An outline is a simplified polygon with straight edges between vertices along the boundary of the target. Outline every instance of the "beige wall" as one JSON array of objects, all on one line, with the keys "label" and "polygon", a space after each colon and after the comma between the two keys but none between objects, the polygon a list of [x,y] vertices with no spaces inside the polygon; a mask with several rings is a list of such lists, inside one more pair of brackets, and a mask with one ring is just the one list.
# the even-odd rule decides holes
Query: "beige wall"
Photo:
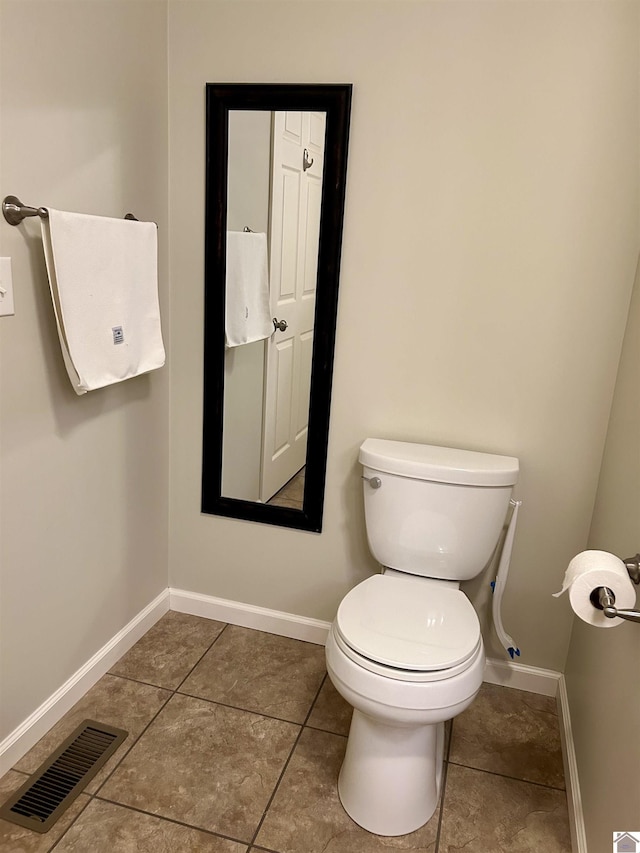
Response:
[{"label": "beige wall", "polygon": [[[565,672],[589,850],[609,850],[613,830],[638,830],[640,807],[640,626],[628,622],[614,629],[598,630],[575,619]],[[609,551],[624,558],[640,552],[640,276],[636,283],[619,371],[589,542],[590,547]]]},{"label": "beige wall", "polygon": [[[32,712],[167,585],[168,368],[77,398],[62,363],[48,290],[37,219],[14,228],[0,220],[0,255],[12,257],[16,315],[0,318],[1,533],[0,740]],[[158,222],[164,334],[167,339],[167,157],[166,3],[131,0],[1,0],[1,137],[0,184],[2,195],[17,194],[25,203],[118,217],[129,211]]]},{"label": "beige wall", "polygon": [[[572,622],[566,602],[552,600],[570,558],[586,545],[637,254],[638,10],[636,3],[510,2],[181,2],[169,7],[170,189],[173,211],[191,210],[190,217],[173,216],[171,226],[173,388],[170,535],[170,582],[172,586],[330,620],[343,593],[376,568],[365,545],[356,448],[367,435],[455,445],[519,456],[523,472],[516,494],[524,503],[505,603],[505,625],[523,650],[522,663],[562,670]],[[204,160],[204,87],[206,82],[353,82],[354,94],[324,530],[319,536],[200,514],[203,258]],[[484,619],[488,580],[470,588]],[[491,630],[486,630],[489,654],[502,655]]]}]

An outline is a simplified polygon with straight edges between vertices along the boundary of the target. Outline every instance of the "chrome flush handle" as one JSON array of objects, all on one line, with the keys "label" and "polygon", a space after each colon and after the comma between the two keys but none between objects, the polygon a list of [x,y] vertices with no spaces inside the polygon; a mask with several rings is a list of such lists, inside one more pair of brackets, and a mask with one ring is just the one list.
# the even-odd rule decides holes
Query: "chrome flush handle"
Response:
[{"label": "chrome flush handle", "polygon": [[368,482],[371,488],[376,489],[380,488],[382,484],[381,478],[377,477],[365,477],[363,474],[362,479]]}]

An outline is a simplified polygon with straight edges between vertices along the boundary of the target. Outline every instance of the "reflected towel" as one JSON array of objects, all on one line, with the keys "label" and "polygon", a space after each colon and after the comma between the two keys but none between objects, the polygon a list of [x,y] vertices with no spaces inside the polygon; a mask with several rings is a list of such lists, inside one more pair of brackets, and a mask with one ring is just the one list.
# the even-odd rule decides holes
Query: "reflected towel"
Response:
[{"label": "reflected towel", "polygon": [[226,347],[233,347],[268,338],[274,331],[269,302],[269,288],[267,264],[267,239],[264,233],[228,231],[227,239],[225,319]]},{"label": "reflected towel", "polygon": [[48,219],[42,219],[43,246],[60,342],[66,368],[75,391],[78,395],[160,368],[165,360],[160,321],[157,274],[157,228],[155,223],[84,215],[49,209]]}]

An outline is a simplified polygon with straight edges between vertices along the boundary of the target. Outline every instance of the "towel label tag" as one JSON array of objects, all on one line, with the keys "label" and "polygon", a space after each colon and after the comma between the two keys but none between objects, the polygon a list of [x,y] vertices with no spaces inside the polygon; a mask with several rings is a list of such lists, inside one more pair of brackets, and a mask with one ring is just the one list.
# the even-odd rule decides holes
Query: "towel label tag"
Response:
[{"label": "towel label tag", "polygon": [[124,334],[122,326],[112,327],[113,339],[114,345],[122,344],[124,341]]}]

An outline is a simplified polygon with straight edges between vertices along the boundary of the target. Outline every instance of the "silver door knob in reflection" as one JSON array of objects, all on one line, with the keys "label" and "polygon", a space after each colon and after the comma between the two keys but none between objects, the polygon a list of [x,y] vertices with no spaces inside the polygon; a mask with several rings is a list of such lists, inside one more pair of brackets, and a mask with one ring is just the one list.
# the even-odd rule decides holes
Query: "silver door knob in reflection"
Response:
[{"label": "silver door knob in reflection", "polygon": [[275,318],[273,318],[274,330],[278,330],[283,332],[287,329],[288,325],[284,319],[279,321]]}]

